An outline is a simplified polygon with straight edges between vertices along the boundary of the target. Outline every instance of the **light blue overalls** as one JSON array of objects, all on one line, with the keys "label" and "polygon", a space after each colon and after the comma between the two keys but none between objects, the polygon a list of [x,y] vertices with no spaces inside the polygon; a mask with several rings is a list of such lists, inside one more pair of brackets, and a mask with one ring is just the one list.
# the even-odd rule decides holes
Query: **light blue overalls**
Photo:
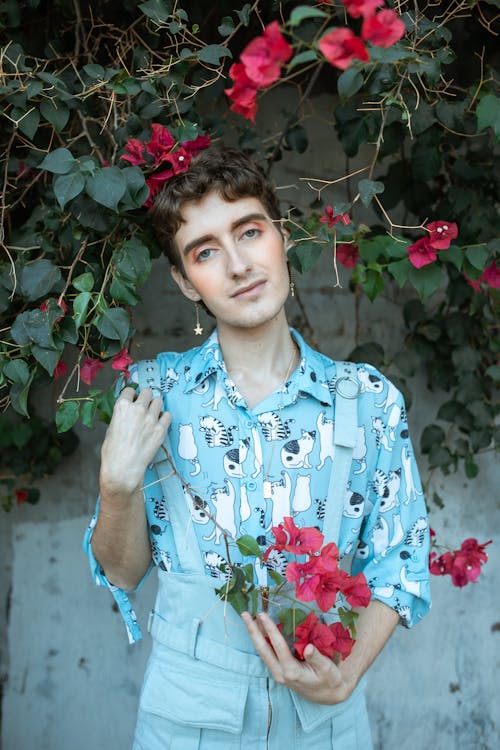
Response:
[{"label": "light blue overalls", "polygon": [[[330,750],[372,750],[362,682],[345,702],[332,706],[313,703],[274,681],[265,665],[256,653],[243,621],[230,606],[221,601],[214,591],[221,583],[206,575],[180,479],[174,473],[163,452],[159,452],[157,466],[168,508],[182,573],[171,573],[159,569],[159,586],[155,607],[150,617],[149,628],[153,641],[141,695],[133,750]],[[335,453],[323,528],[326,541],[337,541],[346,488],[357,431],[357,396],[359,391],[355,366],[348,363],[338,363],[335,424]],[[139,385],[156,388],[159,378],[155,360],[140,362]],[[168,436],[165,445],[171,454]]]}]

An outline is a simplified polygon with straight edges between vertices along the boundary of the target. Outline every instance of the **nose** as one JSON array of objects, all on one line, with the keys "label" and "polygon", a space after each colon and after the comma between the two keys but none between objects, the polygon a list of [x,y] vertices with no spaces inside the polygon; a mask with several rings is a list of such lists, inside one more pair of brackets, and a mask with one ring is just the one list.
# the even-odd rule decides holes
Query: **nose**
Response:
[{"label": "nose", "polygon": [[243,277],[251,271],[252,265],[250,256],[241,246],[231,242],[227,248],[226,259],[227,257],[227,271],[229,276],[233,278]]}]

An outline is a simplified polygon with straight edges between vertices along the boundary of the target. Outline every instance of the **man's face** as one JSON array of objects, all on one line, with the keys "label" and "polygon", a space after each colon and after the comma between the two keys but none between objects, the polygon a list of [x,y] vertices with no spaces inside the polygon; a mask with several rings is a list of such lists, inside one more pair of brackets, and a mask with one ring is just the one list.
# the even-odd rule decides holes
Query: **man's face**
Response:
[{"label": "man's face", "polygon": [[218,325],[240,328],[253,328],[265,324],[281,313],[289,290],[289,279],[283,237],[277,223],[270,219],[258,198],[247,197],[231,202],[226,201],[215,191],[203,197],[200,201],[186,203],[182,210],[183,222],[174,239],[184,268],[184,275],[176,268],[172,268],[172,274],[185,296],[194,301],[202,300],[216,318]]}]

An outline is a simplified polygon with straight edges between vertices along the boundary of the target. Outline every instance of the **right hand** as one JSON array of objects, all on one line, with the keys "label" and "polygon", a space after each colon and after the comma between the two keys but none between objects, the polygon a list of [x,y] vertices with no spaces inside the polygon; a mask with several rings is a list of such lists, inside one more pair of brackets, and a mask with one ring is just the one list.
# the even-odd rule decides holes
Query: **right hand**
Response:
[{"label": "right hand", "polygon": [[163,403],[160,397],[153,398],[151,388],[145,388],[138,396],[133,388],[125,387],[115,404],[111,421],[102,446],[100,478],[101,489],[114,494],[133,492],[142,487],[145,472],[163,442],[172,418],[170,412],[162,412]]}]

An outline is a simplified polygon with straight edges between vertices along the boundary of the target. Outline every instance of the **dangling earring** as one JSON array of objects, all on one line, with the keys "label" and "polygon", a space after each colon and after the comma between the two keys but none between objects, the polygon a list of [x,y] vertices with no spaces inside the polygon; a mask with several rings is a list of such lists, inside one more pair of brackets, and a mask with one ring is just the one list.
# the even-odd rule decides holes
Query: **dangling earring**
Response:
[{"label": "dangling earring", "polygon": [[203,327],[200,324],[199,311],[199,307],[198,303],[195,303],[195,308],[196,322],[195,326],[193,330],[195,335],[202,335],[203,331]]},{"label": "dangling earring", "polygon": [[290,293],[293,298],[295,295],[295,287],[294,272],[293,268],[290,264],[289,267],[289,279]]}]

